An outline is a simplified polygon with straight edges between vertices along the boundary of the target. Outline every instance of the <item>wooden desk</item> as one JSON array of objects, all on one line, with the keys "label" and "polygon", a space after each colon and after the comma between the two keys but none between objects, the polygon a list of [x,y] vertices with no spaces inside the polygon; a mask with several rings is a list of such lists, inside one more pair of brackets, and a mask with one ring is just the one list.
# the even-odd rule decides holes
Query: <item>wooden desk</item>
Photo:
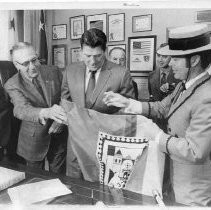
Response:
[{"label": "wooden desk", "polygon": [[[16,164],[5,161],[0,161],[0,166],[20,171],[26,171],[26,178],[27,179],[18,184],[31,182],[36,179],[38,180],[45,180],[53,178],[59,178],[64,184],[70,188],[73,193],[63,196],[58,197],[46,203],[49,204],[66,204],[95,205],[97,201],[101,201],[107,205],[157,205],[153,197],[143,195],[125,190],[110,189],[106,186],[100,184],[71,178],[67,176],[59,175],[51,173],[47,171],[38,170],[33,168],[30,168],[20,164]],[[7,204],[11,202],[6,190],[0,192],[0,204]]]}]

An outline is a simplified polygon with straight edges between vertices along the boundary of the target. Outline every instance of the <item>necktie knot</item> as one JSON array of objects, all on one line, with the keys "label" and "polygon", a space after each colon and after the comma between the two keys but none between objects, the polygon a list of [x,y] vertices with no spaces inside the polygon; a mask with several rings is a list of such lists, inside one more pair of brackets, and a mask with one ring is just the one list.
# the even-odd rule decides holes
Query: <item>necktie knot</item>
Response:
[{"label": "necktie knot", "polygon": [[91,73],[91,76],[95,76],[95,75],[97,71],[90,71],[92,70],[88,71]]}]

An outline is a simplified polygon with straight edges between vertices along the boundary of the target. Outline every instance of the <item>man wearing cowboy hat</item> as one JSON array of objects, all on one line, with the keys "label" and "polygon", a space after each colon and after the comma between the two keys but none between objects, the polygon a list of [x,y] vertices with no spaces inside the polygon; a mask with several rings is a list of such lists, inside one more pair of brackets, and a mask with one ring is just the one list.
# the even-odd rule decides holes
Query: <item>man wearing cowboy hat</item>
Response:
[{"label": "man wearing cowboy hat", "polygon": [[111,92],[105,93],[104,102],[109,106],[123,107],[125,112],[130,113],[141,114],[151,118],[156,118],[165,117],[168,121],[167,126],[168,132],[164,133],[158,126],[149,119],[148,123],[141,125],[145,135],[149,138],[156,141],[161,151],[170,156],[170,170],[171,190],[169,194],[176,202],[188,205],[198,205],[211,206],[211,97],[210,93],[211,87],[211,83],[210,74],[208,68],[210,60],[211,51],[210,36],[206,24],[197,25],[175,28],[170,31],[169,36],[168,46],[161,48],[158,53],[162,55],[168,55],[172,56],[171,63],[175,78],[182,81],[176,87],[172,94],[168,96],[161,101],[153,102],[140,102],[123,97],[118,94]]}]

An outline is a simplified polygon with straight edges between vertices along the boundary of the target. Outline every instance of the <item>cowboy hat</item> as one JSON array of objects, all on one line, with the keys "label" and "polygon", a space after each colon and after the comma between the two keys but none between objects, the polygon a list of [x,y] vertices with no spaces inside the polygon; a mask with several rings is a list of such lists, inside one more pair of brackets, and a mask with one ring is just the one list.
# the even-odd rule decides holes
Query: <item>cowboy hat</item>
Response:
[{"label": "cowboy hat", "polygon": [[170,30],[169,33],[168,45],[164,47],[159,49],[157,52],[158,54],[163,55],[177,56],[188,55],[195,53],[204,51],[211,50],[210,35],[207,24],[197,24],[195,25],[186,26],[182,27],[178,27]]}]

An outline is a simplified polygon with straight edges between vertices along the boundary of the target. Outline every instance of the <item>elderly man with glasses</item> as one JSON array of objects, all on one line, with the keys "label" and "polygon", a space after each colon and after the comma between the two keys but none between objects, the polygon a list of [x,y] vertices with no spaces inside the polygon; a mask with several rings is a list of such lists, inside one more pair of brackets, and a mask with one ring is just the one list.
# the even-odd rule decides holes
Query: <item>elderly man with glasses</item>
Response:
[{"label": "elderly man with glasses", "polygon": [[66,148],[67,132],[66,128],[61,123],[66,120],[66,116],[62,108],[58,105],[60,101],[62,74],[56,67],[44,65],[41,65],[38,59],[34,49],[31,44],[24,42],[20,42],[13,47],[12,54],[13,63],[19,72],[9,79],[5,85],[5,88],[9,95],[14,106],[14,115],[22,121],[20,129],[17,149],[17,153],[25,159],[28,166],[44,169],[45,158],[47,158],[49,163],[49,170],[58,173],[64,173],[65,171]]}]

